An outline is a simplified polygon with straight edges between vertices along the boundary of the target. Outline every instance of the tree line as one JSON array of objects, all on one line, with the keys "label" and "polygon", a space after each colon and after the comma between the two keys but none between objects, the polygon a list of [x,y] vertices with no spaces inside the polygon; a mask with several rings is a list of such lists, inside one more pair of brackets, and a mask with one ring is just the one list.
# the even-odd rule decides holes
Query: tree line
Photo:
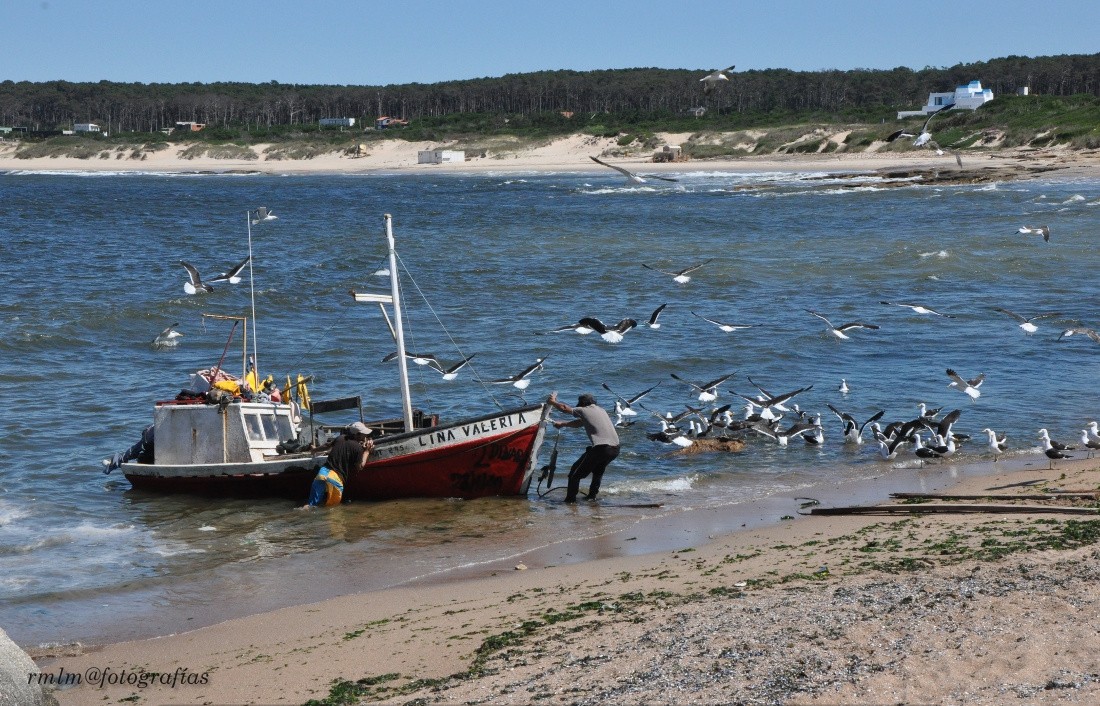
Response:
[{"label": "tree line", "polygon": [[546,71],[438,83],[377,86],[226,83],[77,83],[64,81],[0,83],[0,125],[40,130],[70,129],[74,123],[95,122],[109,132],[154,132],[187,121],[259,132],[276,126],[315,125],[322,118],[353,117],[371,126],[377,116],[394,116],[414,121],[466,114],[528,116],[568,113],[585,115],[611,114],[642,119],[685,114],[703,107],[710,116],[779,115],[812,112],[850,115],[878,111],[883,113],[920,107],[929,92],[945,92],[976,79],[999,96],[1027,87],[1034,94],[1065,96],[1084,93],[1100,97],[1100,54],[1034,57],[1014,56],[943,68],[872,70],[867,69],[808,71],[777,69],[735,71],[710,94],[705,96],[699,79],[707,72],[676,69],[640,68],[591,71]]}]

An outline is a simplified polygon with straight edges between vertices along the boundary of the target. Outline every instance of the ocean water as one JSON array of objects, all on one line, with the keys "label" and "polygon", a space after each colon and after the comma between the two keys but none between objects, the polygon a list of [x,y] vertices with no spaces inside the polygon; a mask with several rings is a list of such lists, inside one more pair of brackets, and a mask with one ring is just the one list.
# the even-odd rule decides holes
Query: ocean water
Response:
[{"label": "ocean water", "polygon": [[[653,519],[699,509],[713,514],[715,531],[726,529],[735,508],[767,501],[771,520],[798,507],[793,498],[823,487],[871,493],[884,474],[922,479],[987,457],[982,427],[1008,434],[1012,459],[1047,468],[1037,450],[1039,426],[1068,441],[1096,416],[1100,347],[1082,335],[1057,341],[1066,326],[1099,326],[1100,181],[1054,180],[941,187],[812,173],[722,173],[685,166],[677,184],[633,185],[603,173],[277,176],[252,174],[0,174],[0,251],[5,271],[0,306],[0,625],[22,644],[171,633],[229,616],[347,592],[375,589],[498,563],[523,551],[575,540],[570,560],[619,551],[608,538]],[[421,500],[346,505],[326,512],[299,512],[287,501],[194,498],[135,492],[120,474],[104,475],[99,460],[133,443],[151,418],[153,400],[173,397],[194,371],[219,362],[229,326],[201,314],[250,315],[250,280],[200,296],[185,295],[183,259],[212,277],[248,255],[246,212],[263,204],[280,218],[251,228],[259,367],[262,375],[312,374],[315,398],[362,394],[369,417],[397,416],[396,366],[380,362],[394,348],[376,306],[353,303],[347,291],[385,288],[383,213],[393,214],[408,309],[408,348],[450,361],[477,354],[454,382],[412,365],[416,406],[448,418],[485,413],[520,402],[512,387],[487,384],[548,356],[525,395],[532,402],[555,390],[568,402],[587,390],[609,409],[614,401],[602,384],[627,397],[661,382],[642,403],[661,414],[700,403],[670,372],[699,383],[733,373],[718,397],[739,413],[751,378],[774,394],[813,385],[794,401],[823,417],[826,444],[782,448],[757,437],[741,454],[676,454],[645,436],[658,425],[645,411],[621,433],[624,451],[606,475],[600,505],[566,508],[558,491],[525,499]],[[949,464],[921,467],[909,453],[883,462],[873,444],[846,446],[827,402],[862,419],[885,408],[884,421],[911,419],[920,403],[964,411],[955,429],[975,436]],[[585,316],[642,321],[666,302],[659,330],[640,326],[615,345],[571,332],[548,333]],[[987,377],[976,402],[947,386],[947,368]],[[808,308],[838,323],[857,320],[879,325],[838,342]],[[1029,337],[994,306],[1026,314],[1059,311]],[[559,483],[585,441],[575,430],[560,435]],[[174,348],[155,350],[149,341],[177,321],[184,336]],[[879,301],[919,302],[956,318],[924,316]],[[673,271],[705,262],[685,285],[643,266]],[[755,327],[725,334],[691,313]],[[1051,242],[1015,233],[1021,225],[1049,225]],[[557,437],[550,432],[540,458],[544,464]]]}]

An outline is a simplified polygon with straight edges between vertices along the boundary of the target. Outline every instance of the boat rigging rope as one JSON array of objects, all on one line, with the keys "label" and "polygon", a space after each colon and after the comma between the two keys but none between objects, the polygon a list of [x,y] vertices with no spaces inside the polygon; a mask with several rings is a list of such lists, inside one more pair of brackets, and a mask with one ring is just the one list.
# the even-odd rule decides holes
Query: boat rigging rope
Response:
[{"label": "boat rigging rope", "polygon": [[[441,319],[428,300],[426,296],[419,286],[398,253],[397,258],[400,263],[402,269],[406,274],[423,301],[436,320],[442,330],[463,359],[467,357],[444,324]],[[471,372],[481,385],[489,397],[498,408],[503,411],[504,407],[493,394],[487,384],[481,377],[475,367],[472,363],[467,363],[466,367],[470,368]]]}]

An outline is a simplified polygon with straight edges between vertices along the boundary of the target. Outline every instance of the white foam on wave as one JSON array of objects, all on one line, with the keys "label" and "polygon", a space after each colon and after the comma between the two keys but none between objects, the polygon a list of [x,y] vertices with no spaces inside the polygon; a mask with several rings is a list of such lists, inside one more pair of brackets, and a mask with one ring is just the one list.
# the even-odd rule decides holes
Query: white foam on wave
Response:
[{"label": "white foam on wave", "polygon": [[603,492],[609,495],[614,495],[628,493],[673,493],[691,491],[698,478],[697,474],[683,477],[637,481],[618,482],[605,488]]},{"label": "white foam on wave", "polygon": [[940,251],[935,251],[920,253],[918,257],[925,258],[934,256],[940,258],[945,258],[949,256],[948,250],[938,250]]},{"label": "white foam on wave", "polygon": [[1064,205],[1079,203],[1085,201],[1086,199],[1083,195],[1075,194],[1061,203]]},{"label": "white foam on wave", "polygon": [[639,187],[612,187],[596,188],[591,190],[581,189],[578,192],[587,195],[629,194],[644,192],[655,192],[659,189],[652,187],[639,186]]},{"label": "white foam on wave", "polygon": [[31,514],[28,509],[8,503],[0,503],[0,527],[3,527],[26,517]]}]

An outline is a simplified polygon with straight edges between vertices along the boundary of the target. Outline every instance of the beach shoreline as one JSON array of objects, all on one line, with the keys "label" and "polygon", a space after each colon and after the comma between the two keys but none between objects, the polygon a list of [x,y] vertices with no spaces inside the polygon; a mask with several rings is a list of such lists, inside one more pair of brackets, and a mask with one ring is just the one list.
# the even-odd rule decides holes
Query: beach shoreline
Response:
[{"label": "beach shoreline", "polygon": [[[370,143],[370,153],[355,158],[338,150],[306,159],[268,159],[265,152],[271,145],[255,145],[252,149],[255,159],[225,159],[206,156],[186,158],[186,143],[158,151],[141,152],[140,159],[127,158],[125,152],[118,152],[113,159],[57,157],[16,158],[17,142],[0,143],[0,173],[118,173],[303,175],[308,174],[464,174],[493,173],[512,174],[565,172],[614,174],[588,158],[616,150],[615,139],[572,134],[543,145],[488,153],[485,157],[472,157],[461,163],[418,164],[418,151],[451,148],[444,144],[393,139]],[[1072,150],[1060,148],[993,148],[971,151],[962,155],[963,167],[957,167],[952,154],[936,155],[932,150],[882,151],[878,144],[861,152],[844,152],[781,154],[777,153],[656,163],[651,160],[651,153],[606,157],[605,161],[639,172],[807,172],[870,173],[903,171],[922,172],[996,172],[1000,178],[1011,179],[1052,172],[1068,176],[1090,176],[1100,169],[1100,150]],[[666,143],[686,135],[661,135]]]},{"label": "beach shoreline", "polygon": [[[214,703],[252,702],[297,703],[326,697],[335,680],[367,680],[360,693],[386,703],[404,703],[418,696],[433,702],[527,703],[535,692],[549,703],[583,702],[571,684],[580,678],[593,689],[634,684],[643,665],[653,670],[653,632],[646,634],[647,649],[631,650],[640,623],[674,642],[689,613],[695,630],[710,621],[717,636],[727,629],[727,610],[750,611],[753,605],[776,607],[807,590],[825,603],[848,591],[878,590],[883,582],[896,583],[902,593],[923,582],[957,581],[980,572],[1027,573],[1027,565],[1058,566],[1074,557],[1091,566],[1097,553],[1092,545],[1060,551],[1016,552],[997,559],[908,557],[915,548],[965,534],[979,537],[996,527],[1057,529],[1091,518],[1038,513],[1025,515],[935,514],[914,518],[851,515],[799,517],[717,534],[683,534],[672,549],[633,554],[620,549],[643,533],[601,539],[620,546],[615,555],[566,563],[540,552],[505,559],[469,572],[368,593],[357,593],[253,615],[163,637],[97,646],[30,650],[44,673],[80,673],[94,667],[122,672],[179,672],[207,675],[207,684],[184,686],[82,685],[56,693],[61,704],[114,703],[136,696],[149,703],[179,700]],[[1100,466],[1091,460],[1062,461],[1051,471],[1041,455],[1030,455],[994,465],[987,462],[947,473],[929,492],[1015,494],[1100,488]],[[805,684],[790,691],[808,704],[828,693],[845,694],[842,703],[913,701],[919,692],[931,704],[951,700],[957,684],[946,679],[933,679],[942,691],[913,691],[922,677],[902,660],[896,668],[860,672],[813,687]],[[1057,617],[1065,602],[1029,603],[1007,591],[1013,602],[989,609],[1007,622],[1041,620],[1044,615],[1064,632],[1075,626]],[[1036,643],[1015,646],[1030,673],[1037,670],[1053,679],[1070,667],[1085,675],[1091,653],[1082,646],[1069,666],[1035,652]],[[959,623],[959,614],[929,615],[903,629],[943,631],[934,621],[949,620],[958,643],[980,639],[991,627]],[[995,703],[1005,673],[987,665],[978,683],[962,684],[974,693],[989,692],[989,700],[973,699],[965,703]],[[734,682],[705,686],[711,699],[747,698],[756,685]],[[758,646],[776,666],[803,658],[793,644]],[[864,559],[899,559],[918,563],[903,570],[858,564]],[[1084,588],[1074,581],[1084,611],[1100,600],[1100,588]],[[1083,619],[1076,639],[1096,647],[1096,636]],[[1100,680],[1075,686],[1074,696],[1100,693]],[[817,644],[815,650],[854,649],[849,642]],[[865,552],[874,542],[882,542],[884,555]],[[824,505],[844,504],[845,488]],[[506,648],[485,650],[502,639]]]}]

